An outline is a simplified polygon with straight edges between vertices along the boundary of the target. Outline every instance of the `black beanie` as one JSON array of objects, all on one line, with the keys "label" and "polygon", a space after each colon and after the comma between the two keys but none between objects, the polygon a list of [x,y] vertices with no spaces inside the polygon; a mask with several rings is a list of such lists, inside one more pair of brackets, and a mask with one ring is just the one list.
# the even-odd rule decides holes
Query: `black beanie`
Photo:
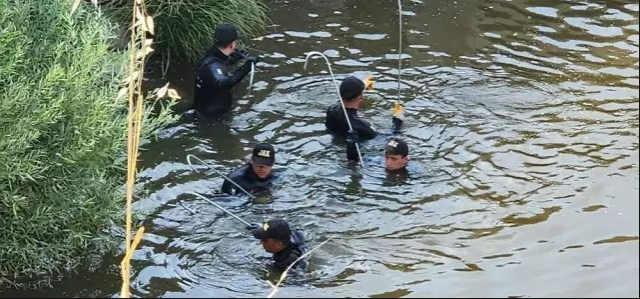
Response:
[{"label": "black beanie", "polygon": [[238,31],[235,26],[234,26],[230,24],[221,24],[216,28],[214,37],[216,45],[217,44],[228,44],[238,39],[239,36]]}]

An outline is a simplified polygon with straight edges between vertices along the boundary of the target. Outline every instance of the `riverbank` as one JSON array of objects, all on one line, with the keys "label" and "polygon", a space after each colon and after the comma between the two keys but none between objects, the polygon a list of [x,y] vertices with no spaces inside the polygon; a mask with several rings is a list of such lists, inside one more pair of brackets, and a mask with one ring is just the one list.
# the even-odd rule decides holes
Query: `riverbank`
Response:
[{"label": "riverbank", "polygon": [[[57,279],[81,263],[115,249],[122,240],[118,228],[122,225],[124,201],[122,189],[125,179],[127,116],[128,104],[126,99],[115,99],[126,77],[130,76],[127,50],[115,48],[118,34],[127,23],[113,20],[119,15],[113,7],[117,1],[108,2],[109,6],[97,8],[84,1],[72,15],[72,0],[30,1],[1,1],[0,6],[0,69],[0,160],[0,214],[0,286],[35,287]],[[150,140],[159,129],[174,121],[175,117],[167,113],[170,105],[153,112],[149,108],[143,118],[143,139]],[[176,43],[167,32],[168,22],[181,23],[175,20],[184,16],[164,12],[162,19],[165,23],[155,30],[163,35],[160,48],[168,53],[182,48],[167,46]],[[198,32],[200,39],[192,41],[198,45],[179,45],[191,48],[192,54],[199,50],[195,47],[204,44],[206,32]],[[148,1],[159,10],[166,6],[166,1]],[[259,16],[247,21],[248,26],[259,26]],[[264,7],[251,0],[241,2]],[[229,18],[239,14],[227,11]],[[120,1],[121,8],[126,9],[125,2]],[[212,22],[205,30],[216,27]],[[197,29],[186,26],[186,32]],[[211,18],[221,15],[217,13],[207,16]],[[236,21],[244,20],[241,15]]]}]

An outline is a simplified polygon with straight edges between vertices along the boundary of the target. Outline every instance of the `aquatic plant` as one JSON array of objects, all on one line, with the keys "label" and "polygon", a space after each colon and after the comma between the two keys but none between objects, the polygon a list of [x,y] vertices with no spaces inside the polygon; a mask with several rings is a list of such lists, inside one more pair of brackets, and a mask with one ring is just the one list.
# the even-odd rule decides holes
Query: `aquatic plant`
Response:
[{"label": "aquatic plant", "polygon": [[[268,22],[267,13],[267,6],[260,0],[148,0],[145,5],[149,14],[154,16],[156,27],[155,50],[165,58],[175,58],[187,60],[194,62],[200,59],[203,53],[212,46],[215,27],[222,23],[230,23],[235,25],[239,28],[243,35],[249,37],[254,36],[260,32]],[[129,22],[133,2],[128,0],[112,0],[105,3],[109,11],[115,15],[115,19],[124,24]]]}]

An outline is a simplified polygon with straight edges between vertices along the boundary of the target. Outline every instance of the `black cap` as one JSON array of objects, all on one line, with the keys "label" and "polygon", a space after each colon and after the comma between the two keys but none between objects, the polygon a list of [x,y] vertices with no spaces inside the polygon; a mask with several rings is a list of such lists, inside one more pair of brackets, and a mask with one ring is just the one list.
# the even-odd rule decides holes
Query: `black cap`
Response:
[{"label": "black cap", "polygon": [[273,239],[285,242],[286,244],[291,238],[291,230],[289,224],[285,221],[281,219],[272,219],[263,224],[262,227],[256,228],[251,231],[254,237],[261,240],[268,239]]},{"label": "black cap", "polygon": [[364,82],[360,79],[354,76],[349,76],[342,81],[340,85],[340,95],[343,100],[351,100],[357,97],[362,94],[366,87]]},{"label": "black cap", "polygon": [[221,24],[216,28],[214,37],[216,45],[217,44],[227,44],[232,42],[238,39],[239,37],[238,31],[235,26],[234,26],[230,24]]},{"label": "black cap", "polygon": [[403,157],[408,155],[409,153],[409,149],[407,143],[402,140],[398,138],[392,138],[387,144],[385,149],[387,154],[394,155],[402,155]]},{"label": "black cap", "polygon": [[252,162],[259,165],[273,166],[275,162],[275,149],[270,144],[262,143],[255,146],[253,150],[252,158]]}]

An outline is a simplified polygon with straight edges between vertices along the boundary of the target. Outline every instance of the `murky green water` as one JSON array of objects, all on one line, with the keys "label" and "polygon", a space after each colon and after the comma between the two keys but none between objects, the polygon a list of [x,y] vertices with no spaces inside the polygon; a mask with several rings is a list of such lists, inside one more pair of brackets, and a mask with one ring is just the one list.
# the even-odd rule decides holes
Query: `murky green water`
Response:
[{"label": "murky green water", "polygon": [[[272,190],[273,203],[245,205],[243,199],[217,200],[251,222],[278,216],[303,229],[313,244],[335,237],[310,258],[315,270],[306,279],[292,281],[277,294],[282,297],[373,297],[638,296],[639,228],[639,104],[638,89],[639,5],[630,1],[503,1],[445,0],[405,1],[404,64],[402,91],[407,113],[404,138],[410,142],[412,160],[424,169],[399,182],[387,177],[381,167],[371,166],[366,174],[344,163],[344,148],[324,133],[324,110],[337,99],[325,66],[318,59],[305,71],[303,67],[306,51],[322,51],[330,58],[338,79],[353,73],[374,75],[377,82],[364,114],[381,129],[389,128],[392,102],[397,92],[397,14],[395,1],[366,0],[322,1],[271,1],[273,28],[250,45],[265,52],[251,101],[243,101],[224,123],[196,125],[187,117],[180,125],[164,130],[144,155],[140,190],[146,190],[135,208],[146,215],[147,234],[133,259],[132,290],[137,297],[265,297],[270,290],[261,258],[268,257],[257,243],[230,218],[209,204],[186,194],[189,190],[211,195],[223,182],[216,174],[192,171],[186,163],[186,154],[196,154],[226,173],[239,165],[256,142],[273,142],[279,151],[277,161],[287,180]],[[101,264],[81,269],[50,290],[15,293],[19,296],[113,296],[119,294],[119,257],[106,256]],[[173,67],[169,75],[188,98],[193,83],[188,67]],[[373,140],[364,146],[365,155],[380,155],[384,140]],[[195,217],[177,203],[180,199],[199,212]],[[236,92],[245,93],[246,82]]]}]

